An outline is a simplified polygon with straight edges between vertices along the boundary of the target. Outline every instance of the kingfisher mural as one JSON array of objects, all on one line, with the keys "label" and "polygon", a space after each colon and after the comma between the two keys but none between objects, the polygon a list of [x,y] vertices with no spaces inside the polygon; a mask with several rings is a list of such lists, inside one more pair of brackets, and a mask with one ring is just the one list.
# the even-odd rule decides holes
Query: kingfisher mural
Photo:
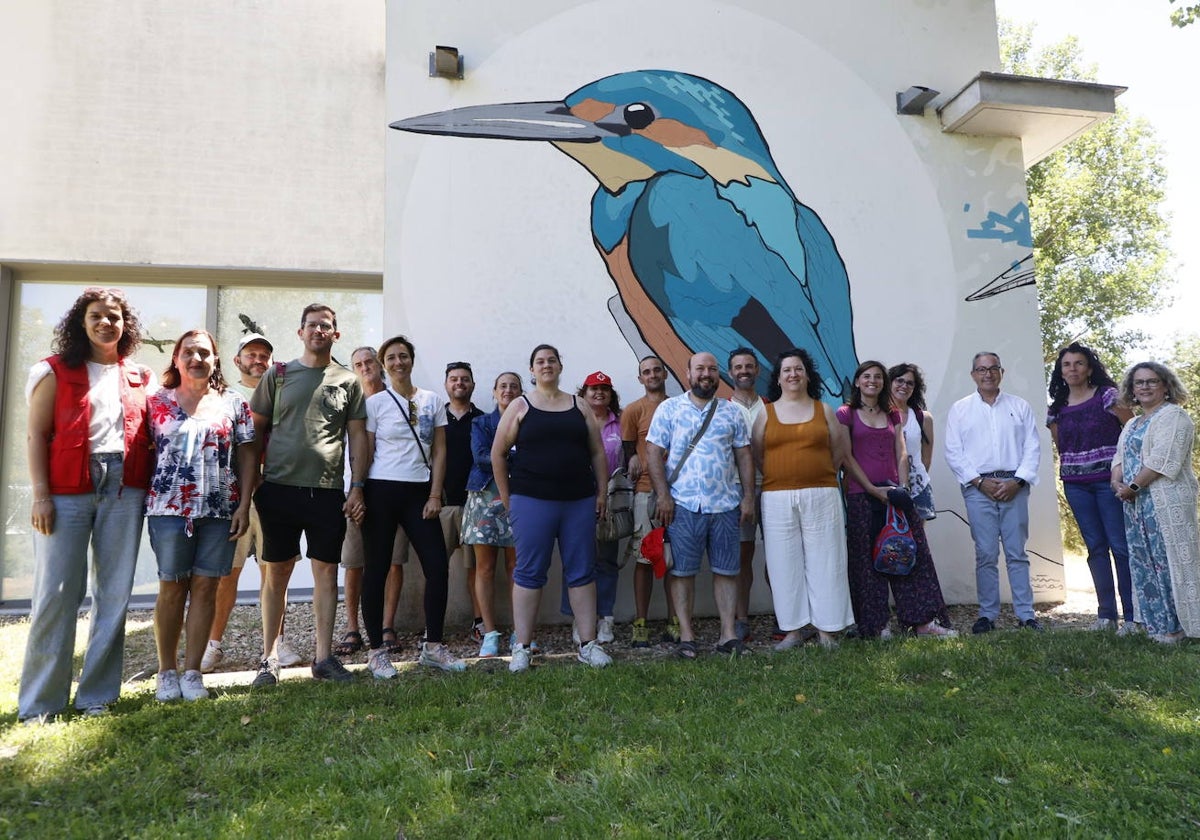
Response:
[{"label": "kingfisher mural", "polygon": [[708,79],[676,71],[644,70],[613,75],[585,85],[561,100],[472,106],[395,121],[389,127],[414,133],[549,142],[582,165],[600,182],[591,202],[591,233],[629,319],[616,318],[632,348],[648,347],[679,375],[694,352],[711,351],[723,362],[735,347],[753,347],[762,368],[757,388],[765,393],[777,352],[794,346],[807,349],[817,362],[826,400],[840,405],[857,364],[848,276],[833,239],[816,212],[800,202],[775,165],[767,143],[749,109],[733,94]]}]

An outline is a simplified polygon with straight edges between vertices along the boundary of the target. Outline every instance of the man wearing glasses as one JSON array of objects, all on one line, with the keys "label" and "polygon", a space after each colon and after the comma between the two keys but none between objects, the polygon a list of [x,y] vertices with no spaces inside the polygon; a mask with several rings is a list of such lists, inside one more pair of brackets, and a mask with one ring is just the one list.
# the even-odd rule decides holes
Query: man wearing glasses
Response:
[{"label": "man wearing glasses", "polygon": [[[299,358],[267,369],[250,401],[256,432],[255,447],[268,438],[261,485],[254,498],[263,529],[261,605],[265,651],[253,686],[275,685],[280,674],[276,640],[284,612],[287,585],[300,554],[300,536],[305,535],[314,580],[313,607],[316,639],[312,674],[315,679],[347,681],[353,678],[331,650],[338,592],[337,573],[348,516],[360,523],[364,514],[363,489],[369,456],[363,389],[352,371],[332,359],[332,347],[340,336],[334,310],[319,303],[304,308],[298,333],[304,348]],[[349,436],[352,478],[348,497],[344,492],[345,441]]]},{"label": "man wearing glasses", "polygon": [[1024,399],[1000,391],[1004,371],[997,354],[983,351],[973,358],[971,374],[978,391],[956,402],[949,411],[946,424],[945,458],[961,487],[975,547],[979,617],[971,629],[975,635],[993,630],[1001,608],[998,564],[999,544],[1003,544],[1014,612],[1021,627],[1036,630],[1042,629],[1034,614],[1028,557],[1025,550],[1029,524],[1028,509],[1029,486],[1036,483],[1041,446],[1031,405]]}]

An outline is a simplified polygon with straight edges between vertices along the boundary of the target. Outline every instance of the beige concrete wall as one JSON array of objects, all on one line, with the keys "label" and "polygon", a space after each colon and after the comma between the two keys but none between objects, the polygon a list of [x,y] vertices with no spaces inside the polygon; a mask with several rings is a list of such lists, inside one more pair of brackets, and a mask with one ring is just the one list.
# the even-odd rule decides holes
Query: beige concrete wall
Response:
[{"label": "beige concrete wall", "polygon": [[104,262],[379,272],[383,261],[384,5],[366,0],[222,0],[200,3],[135,0],[109,4],[75,0],[0,0],[0,261]]}]

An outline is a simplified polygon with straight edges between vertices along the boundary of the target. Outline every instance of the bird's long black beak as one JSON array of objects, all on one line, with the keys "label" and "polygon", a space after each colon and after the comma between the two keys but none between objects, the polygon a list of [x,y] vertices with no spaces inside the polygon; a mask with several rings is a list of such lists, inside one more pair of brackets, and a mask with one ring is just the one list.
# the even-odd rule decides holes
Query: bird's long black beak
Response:
[{"label": "bird's long black beak", "polygon": [[521,140],[593,143],[615,134],[592,122],[573,116],[563,102],[528,102],[471,106],[390,122],[390,128],[414,133]]}]

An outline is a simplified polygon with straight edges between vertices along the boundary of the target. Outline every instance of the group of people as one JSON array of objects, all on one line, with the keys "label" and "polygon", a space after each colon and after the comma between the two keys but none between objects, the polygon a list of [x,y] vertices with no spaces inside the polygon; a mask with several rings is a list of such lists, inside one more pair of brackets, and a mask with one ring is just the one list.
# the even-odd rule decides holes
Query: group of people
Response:
[{"label": "group of people", "polygon": [[[263,652],[254,686],[274,685],[281,667],[301,660],[283,633],[287,588],[304,539],[312,566],[316,680],[352,680],[340,657],[367,647],[367,670],[378,679],[394,678],[395,622],[410,546],[424,571],[424,633],[417,662],[451,672],[467,667],[444,643],[450,556],[462,547],[482,658],[498,656],[502,648],[495,601],[500,552],[511,587],[510,671],[526,671],[538,649],[534,624],[556,546],[562,562],[561,612],[571,618],[580,663],[606,666],[622,559],[635,557],[633,646],[646,646],[654,573],[641,541],[657,527],[670,548],[665,639],[687,660],[699,654],[693,619],[696,576],[707,554],[720,624],[716,650],[744,654],[756,531],[761,526],[780,651],[799,645],[809,632],[828,648],[852,625],[863,638],[890,636],[891,597],[899,625],[919,636],[953,636],[923,522],[936,516],[929,476],[935,434],[918,366],[865,361],[855,371],[849,402],[836,410],[823,400],[813,357],[798,347],[778,354],[766,398],[756,392],[759,358],[748,347],[733,351],[724,370],[710,352],[689,359],[685,393],[668,398],[663,360],[648,355],[637,368],[644,394],[623,409],[609,374],[593,371],[577,390],[562,388],[563,360],[556,347],[539,344],[529,357],[529,380],[510,370],[496,377],[490,414],[471,403],[475,385],[469,362],[447,364],[443,395],[412,382],[416,346],[404,335],[352,351],[350,370],[332,357],[339,334],[333,309],[313,303],[300,315],[300,356],[276,363],[272,342],[255,332],[243,336],[233,357],[238,381],[225,382],[215,337],[201,328],[182,334],[161,377],[131,361],[142,331],[122,291],[89,287],[57,326],[52,355],[32,368],[27,388],[36,566],[29,637],[19,696],[20,719],[43,719],[67,708],[76,615],[87,588],[91,545],[92,623],[74,706],[101,715],[120,693],[125,619],[144,519],[161,580],[153,621],[159,661],[155,695],[162,701],[207,697],[202,674],[217,665],[241,566],[252,553],[260,563]],[[1050,430],[1060,453],[1065,491],[1086,543],[1099,601],[1097,628],[1116,628],[1119,591],[1125,634],[1141,627],[1162,643],[1200,633],[1200,557],[1186,392],[1173,373],[1155,362],[1136,365],[1119,390],[1091,349],[1074,344],[1060,352],[1051,380]],[[1040,443],[1030,404],[999,389],[1004,373],[998,355],[985,351],[971,361],[976,391],[953,405],[945,423],[945,459],[961,488],[975,546],[980,613],[972,632],[992,631],[1000,611],[998,556],[1003,545],[1017,620],[1037,630],[1026,550],[1029,487],[1037,482]],[[621,469],[634,484],[634,533],[627,543],[595,538],[606,512],[609,478]],[[907,525],[915,560],[903,574],[877,565],[876,536],[897,519]],[[347,633],[334,645],[339,562],[345,567]],[[724,377],[735,386],[729,398],[717,396]]]}]

